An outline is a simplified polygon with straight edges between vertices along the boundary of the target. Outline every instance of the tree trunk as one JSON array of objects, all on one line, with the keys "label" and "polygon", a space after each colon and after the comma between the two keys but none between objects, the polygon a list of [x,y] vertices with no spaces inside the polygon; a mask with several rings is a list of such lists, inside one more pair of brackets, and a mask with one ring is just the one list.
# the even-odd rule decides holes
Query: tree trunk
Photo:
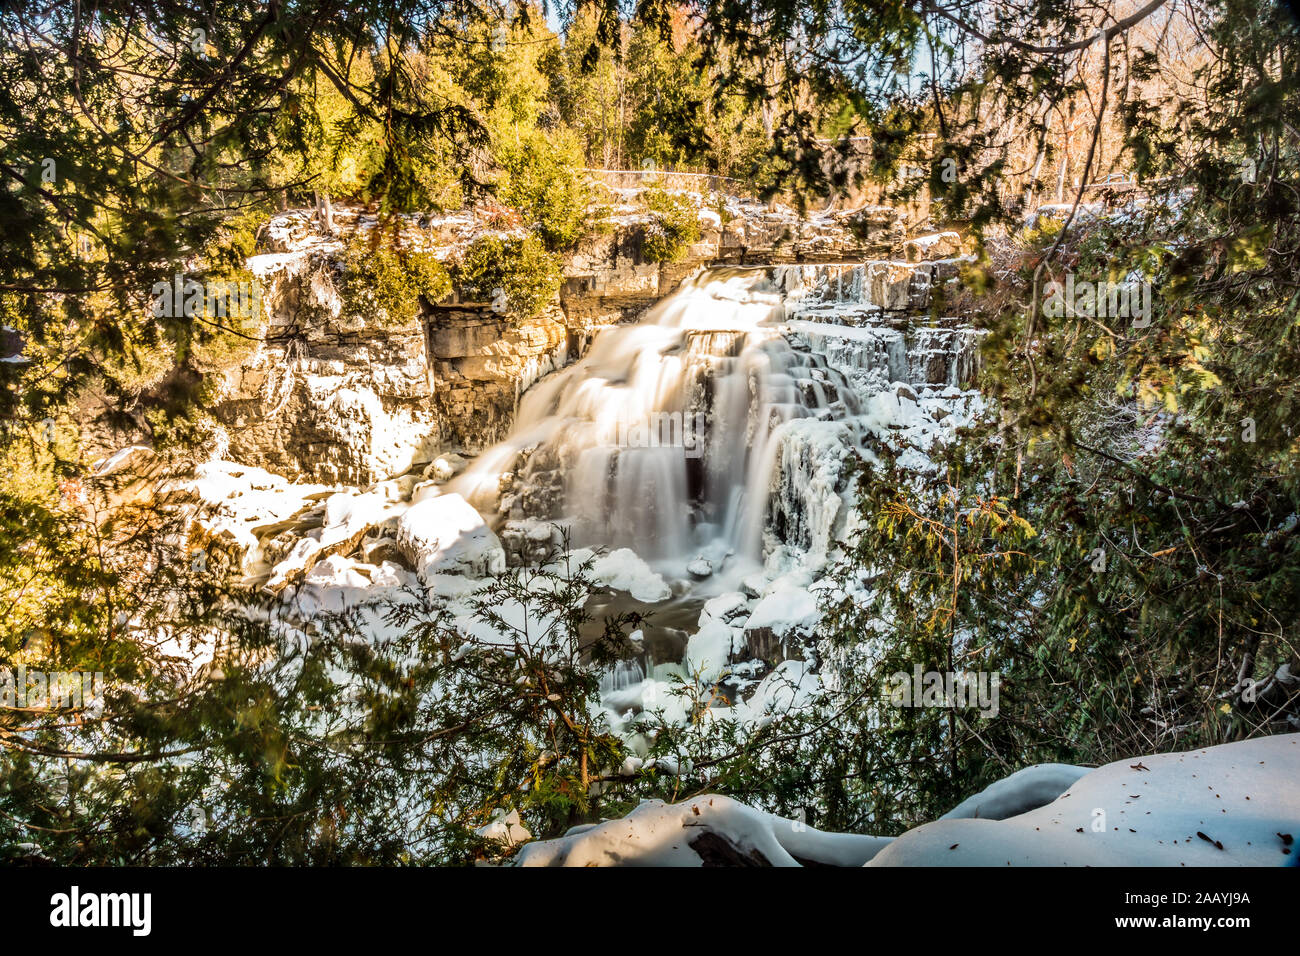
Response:
[{"label": "tree trunk", "polygon": [[328,193],[322,192],[315,192],[316,210],[317,217],[327,233],[333,235],[335,231],[332,206]]}]

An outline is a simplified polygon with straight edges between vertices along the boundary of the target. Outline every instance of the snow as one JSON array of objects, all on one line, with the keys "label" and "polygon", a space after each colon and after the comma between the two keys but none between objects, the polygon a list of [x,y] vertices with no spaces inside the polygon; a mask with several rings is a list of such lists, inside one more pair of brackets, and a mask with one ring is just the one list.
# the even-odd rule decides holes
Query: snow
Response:
[{"label": "snow", "polygon": [[[661,575],[651,570],[648,564],[630,549],[622,548],[596,557],[592,569],[592,576],[597,583],[614,589],[627,592],[637,600],[649,603],[655,603],[668,599],[673,594]],[[580,549],[573,552],[575,556],[592,553]]]},{"label": "snow", "polygon": [[370,641],[381,643],[400,636],[400,627],[385,620],[392,605],[415,600],[411,592],[419,582],[412,573],[389,561],[377,566],[333,553],[314,564],[293,587],[284,591],[281,602],[300,621],[351,611],[356,613],[360,622],[359,632]]},{"label": "snow", "polygon": [[476,834],[486,839],[501,841],[510,846],[526,842],[532,839],[532,834],[522,825],[518,811],[513,810],[506,814],[503,810],[498,810],[489,824],[475,830]]},{"label": "snow", "polygon": [[754,854],[774,866],[800,866],[799,859],[841,866],[857,866],[866,862],[890,842],[889,838],[825,833],[798,821],[785,819],[751,808],[725,796],[705,795],[675,805],[652,799],[644,802],[624,818],[574,828],[558,839],[528,844],[521,849],[514,862],[521,866],[703,866],[699,841],[706,835],[726,841],[740,857]]},{"label": "snow", "polygon": [[908,240],[908,243],[922,249],[928,249],[934,246],[952,242],[960,243],[960,237],[957,232],[941,232],[918,237]]},{"label": "snow", "polygon": [[1049,763],[1026,767],[999,781],[965,800],[940,819],[960,819],[975,818],[993,820],[1001,820],[1047,804],[1069,789],[1079,778],[1091,772],[1091,768],[1055,763]]},{"label": "snow", "polygon": [[304,574],[298,587],[284,599],[303,617],[313,617],[323,613],[340,613],[346,610],[375,600],[379,595],[371,576],[372,567],[338,555],[331,555],[322,559]]},{"label": "snow", "polygon": [[702,684],[714,683],[722,676],[737,644],[743,647],[743,637],[737,629],[711,618],[706,618],[697,632],[688,639],[686,654],[686,664],[688,672],[695,675]]},{"label": "snow", "polygon": [[413,504],[398,520],[396,540],[398,548],[415,566],[420,579],[428,584],[434,581],[434,574],[459,573],[475,577],[502,573],[505,568],[505,556],[497,537],[487,525],[482,516],[458,494],[445,494]]},{"label": "snow", "polygon": [[340,534],[361,527],[378,523],[389,509],[390,504],[386,496],[372,492],[359,495],[353,492],[341,492],[328,497],[325,502],[325,526],[329,528],[338,528]]},{"label": "snow", "polygon": [[1290,862],[1278,833],[1294,834],[1300,817],[1300,733],[1240,741],[1192,752],[1151,755],[1117,761],[1081,776],[1063,795],[1039,808],[1004,820],[944,819],[910,830],[872,861],[872,865],[957,865],[1226,866],[1249,865],[1278,866]]},{"label": "snow", "polygon": [[748,600],[742,592],[725,592],[707,600],[702,609],[700,621],[701,625],[705,623],[706,618],[728,623],[745,614],[747,609]]},{"label": "snow", "polygon": [[709,577],[713,572],[713,565],[708,559],[700,555],[687,564],[686,571],[694,577],[703,579]]},{"label": "snow", "polygon": [[[1051,763],[1024,769],[967,800],[943,818],[892,839],[867,835],[824,833],[797,821],[782,819],[720,795],[704,795],[676,804],[647,800],[625,817],[573,829],[558,839],[526,844],[514,859],[521,866],[702,866],[712,843],[757,863],[791,867],[802,861],[844,866],[1021,865],[1162,866],[1278,866],[1294,862],[1298,848],[1282,839],[1295,834],[1300,817],[1300,733],[1252,739],[1184,753],[1159,754],[1121,760],[1095,770]],[[990,818],[1042,800],[1037,809],[1002,819]],[[1053,800],[1048,793],[1063,783],[1069,788]]]},{"label": "snow", "polygon": [[139,445],[133,445],[123,448],[94,465],[94,472],[95,477],[103,477],[114,474],[127,468],[133,466],[153,457],[154,453],[152,449],[147,446]]},{"label": "snow", "polygon": [[194,520],[198,528],[210,538],[219,538],[227,534],[244,553],[243,568],[248,571],[262,558],[256,529],[285,520],[304,510],[312,499],[332,490],[331,486],[316,484],[292,484],[282,477],[260,468],[218,459],[198,465],[193,479],[180,485],[180,490],[195,494],[199,505]]},{"label": "snow", "polygon": [[816,598],[808,590],[783,582],[780,586],[762,598],[744,625],[745,630],[768,628],[778,637],[783,638],[799,633],[809,633],[820,619]]},{"label": "snow", "polygon": [[715,708],[709,712],[716,718],[729,717],[757,729],[807,706],[822,689],[820,677],[804,661],[786,660],[776,666],[760,683],[749,697],[730,708]]},{"label": "snow", "polygon": [[428,467],[425,471],[425,476],[440,482],[447,482],[466,467],[467,463],[466,459],[455,453],[449,453],[437,457]]},{"label": "snow", "polygon": [[273,568],[267,585],[275,590],[299,579],[319,561],[339,551],[348,552],[359,543],[368,531],[403,513],[408,507],[403,503],[393,504],[384,493],[374,491],[362,494],[352,491],[345,491],[329,496],[322,507],[324,523],[322,527],[306,533]]},{"label": "snow", "polygon": [[678,665],[662,665],[656,669],[657,675],[619,690],[609,691],[602,695],[602,703],[609,713],[611,726],[616,730],[626,730],[635,722],[625,719],[625,715],[635,711],[661,714],[664,721],[670,724],[683,724],[688,719],[687,702],[671,681],[663,678],[672,675],[683,676]]}]

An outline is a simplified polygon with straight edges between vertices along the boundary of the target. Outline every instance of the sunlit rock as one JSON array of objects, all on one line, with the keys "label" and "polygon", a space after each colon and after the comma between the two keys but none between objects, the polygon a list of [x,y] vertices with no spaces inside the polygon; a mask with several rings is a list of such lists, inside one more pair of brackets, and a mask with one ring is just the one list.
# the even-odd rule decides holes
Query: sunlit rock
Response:
[{"label": "sunlit rock", "polygon": [[505,557],[500,542],[479,513],[458,494],[446,494],[412,505],[398,520],[396,538],[398,550],[412,563],[422,580],[427,580],[431,575],[452,573],[480,577],[500,573],[505,569]]}]

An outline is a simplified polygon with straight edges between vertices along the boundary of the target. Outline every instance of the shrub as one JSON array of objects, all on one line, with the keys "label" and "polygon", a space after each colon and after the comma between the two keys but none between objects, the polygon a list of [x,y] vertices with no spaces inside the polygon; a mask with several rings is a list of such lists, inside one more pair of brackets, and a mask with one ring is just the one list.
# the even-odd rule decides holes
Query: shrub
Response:
[{"label": "shrub", "polygon": [[405,324],[420,312],[420,298],[435,302],[444,298],[451,292],[451,281],[447,268],[430,252],[400,248],[385,242],[376,234],[372,237],[357,233],[349,243],[345,253],[342,294],[345,312],[360,316],[381,326],[394,327]]},{"label": "shrub", "polygon": [[548,249],[553,251],[572,247],[586,232],[590,188],[577,169],[581,166],[581,148],[572,133],[557,131],[548,134],[537,130],[519,144],[503,147],[499,158],[505,173],[499,192],[501,200],[519,210],[526,220],[534,222],[536,230]]},{"label": "shrub", "polygon": [[642,200],[652,214],[651,222],[647,228],[643,245],[643,257],[650,262],[674,262],[682,259],[690,245],[698,241],[701,234],[697,213],[693,204],[688,200],[660,189],[649,189],[642,194]]},{"label": "shrub", "polygon": [[462,256],[456,278],[463,295],[472,300],[492,302],[494,310],[507,313],[516,321],[537,315],[558,291],[561,279],[561,263],[559,257],[548,251],[537,234],[524,235],[485,235],[474,241]]},{"label": "shrub", "polygon": [[[247,260],[256,254],[258,226],[266,219],[263,210],[255,209],[226,219],[202,250],[203,273],[197,277],[216,295],[225,295],[226,291],[241,289],[253,295],[254,301],[240,300],[236,305],[245,307],[248,311],[217,309],[210,303],[205,305],[201,318],[188,331],[188,337],[176,350],[177,358],[188,358],[195,368],[206,371],[226,369],[241,364],[255,352],[260,340],[262,309],[258,296],[259,280],[247,267]],[[154,384],[162,377],[156,361],[164,356],[154,356],[153,368],[154,377],[142,374],[133,376],[141,385]],[[137,357],[147,358],[142,351]]]}]

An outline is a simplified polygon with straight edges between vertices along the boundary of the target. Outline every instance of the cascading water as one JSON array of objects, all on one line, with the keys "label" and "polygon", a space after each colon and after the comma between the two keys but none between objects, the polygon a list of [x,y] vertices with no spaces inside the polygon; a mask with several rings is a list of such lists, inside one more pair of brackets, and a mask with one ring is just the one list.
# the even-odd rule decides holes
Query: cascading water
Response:
[{"label": "cascading water", "polygon": [[641,684],[647,676],[643,663],[638,659],[633,658],[615,661],[602,674],[599,687],[602,694],[616,693]]},{"label": "cascading water", "polygon": [[[700,273],[634,323],[603,328],[579,361],[537,382],[523,395],[511,433],[441,490],[462,495],[482,513],[502,518],[501,536],[510,561],[543,560],[555,546],[553,523],[569,527],[572,546],[628,549],[650,566],[657,585],[637,593],[634,570],[617,572],[595,611],[655,608],[628,660],[616,662],[601,678],[602,696],[615,712],[644,705],[643,688],[685,673],[683,666],[720,666],[737,654],[767,658],[774,633],[803,629],[816,602],[806,590],[854,525],[852,462],[859,456],[879,462],[882,450],[899,466],[926,475],[937,467],[928,452],[978,412],[977,394],[963,389],[977,366],[977,333],[957,320],[917,315],[926,304],[899,291],[911,282],[908,264],[866,263],[711,269]],[[634,568],[641,563],[610,554],[616,569]]]},{"label": "cascading water", "polygon": [[783,424],[802,418],[852,421],[861,401],[844,377],[819,355],[792,349],[781,332],[783,293],[768,270],[718,269],[703,272],[651,310],[636,324],[601,330],[584,359],[539,383],[523,397],[514,429],[504,442],[484,453],[448,490],[460,492],[485,514],[499,511],[507,517],[571,521],[573,544],[629,548],[650,561],[686,562],[698,553],[738,569],[760,562],[775,449],[774,436]]}]

